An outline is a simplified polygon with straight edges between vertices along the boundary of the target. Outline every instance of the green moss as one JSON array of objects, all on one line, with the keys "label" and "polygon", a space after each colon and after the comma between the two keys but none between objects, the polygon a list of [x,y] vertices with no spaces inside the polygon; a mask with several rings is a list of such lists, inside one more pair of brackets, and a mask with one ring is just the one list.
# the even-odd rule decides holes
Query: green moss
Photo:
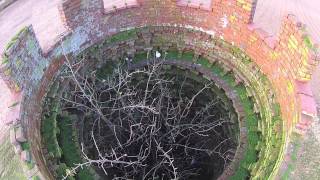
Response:
[{"label": "green moss", "polygon": [[191,61],[193,60],[194,56],[193,52],[184,52],[181,57],[182,60]]},{"label": "green moss", "polygon": [[230,86],[233,87],[237,86],[236,85],[234,76],[230,74],[226,74],[226,75],[221,78]]},{"label": "green moss", "polygon": [[[245,112],[245,116],[246,124],[248,131],[247,136],[248,146],[246,150],[243,158],[240,162],[240,166],[237,170],[234,176],[230,178],[236,180],[249,178],[250,172],[249,167],[253,164],[257,162],[258,158],[258,152],[256,149],[256,147],[261,140],[260,136],[258,134],[257,130],[258,122],[260,120],[253,110],[254,103],[247,95],[247,91],[244,85],[241,84],[236,86],[235,77],[231,73],[225,74],[225,73],[222,67],[217,64],[212,65],[209,61],[203,58],[198,59],[198,63],[206,67],[211,69],[214,74],[215,74],[225,81],[229,86],[234,87],[238,94],[240,98],[240,100]],[[192,61],[194,56],[192,52],[183,53],[182,57],[177,59]],[[243,56],[242,52],[239,48],[235,48],[233,53],[238,56]],[[177,56],[178,53],[170,52],[170,56]],[[245,61],[251,60],[244,55]]]},{"label": "green moss", "polygon": [[137,53],[134,55],[133,62],[134,63],[138,63],[139,62],[147,59],[147,52],[139,52],[141,53]]},{"label": "green moss", "polygon": [[32,180],[41,180],[39,176],[34,176],[33,175]]},{"label": "green moss", "polygon": [[9,50],[17,41],[20,35],[21,34],[29,29],[26,27],[23,28],[10,40],[7,44],[5,48],[5,51]]},{"label": "green moss", "polygon": [[305,36],[303,39],[303,41],[308,48],[311,49],[313,48],[313,44],[310,37],[309,36]]},{"label": "green moss", "polygon": [[[57,178],[59,179],[63,179],[66,174],[67,170],[69,169],[65,163],[60,163],[56,171],[57,173]],[[69,180],[75,180],[75,178],[71,176],[70,176],[66,179]]]},{"label": "green moss", "polygon": [[17,104],[18,106],[20,102],[15,102],[8,107],[8,108],[12,108],[17,106]]},{"label": "green moss", "polygon": [[199,58],[197,62],[203,66],[207,68],[210,68],[212,66],[212,62],[211,64],[207,59],[203,58]]},{"label": "green moss", "polygon": [[[59,128],[60,126],[61,133],[59,137],[59,143],[63,152],[63,156],[62,159],[64,163],[65,163],[67,167],[73,167],[75,163],[80,163],[82,162],[81,155],[79,151],[80,147],[78,145],[77,135],[76,132],[72,126],[74,119],[70,116],[60,116],[58,122]],[[76,176],[77,176],[79,180],[89,180],[93,179],[93,177],[89,170],[85,168],[79,171]]]},{"label": "green moss", "polygon": [[281,115],[280,104],[279,103],[275,103],[274,105],[273,103],[274,116],[280,116]]},{"label": "green moss", "polygon": [[8,63],[9,61],[9,57],[8,59],[7,55],[4,54],[2,57],[2,61],[1,65],[4,65]]},{"label": "green moss", "polygon": [[21,143],[22,150],[28,150],[26,151],[30,150],[30,143],[28,142],[25,142]]},{"label": "green moss", "polygon": [[169,50],[168,52],[167,50],[166,59],[174,59],[172,60],[178,59],[179,55],[180,54],[176,51],[173,51]]},{"label": "green moss", "polygon": [[112,43],[117,42],[124,41],[135,38],[136,36],[137,38],[137,30],[135,29],[131,29],[133,30],[130,30],[122,32],[119,33],[114,35],[107,40]]},{"label": "green moss", "polygon": [[114,68],[114,64],[111,62],[109,62],[105,64],[102,68],[98,69],[96,74],[97,78],[102,80],[103,79],[107,77],[113,73]]},{"label": "green moss", "polygon": [[53,155],[54,158],[60,158],[62,154],[62,153],[57,140],[57,115],[59,111],[59,102],[58,104],[57,100],[53,100],[51,106],[50,104],[50,108],[51,112],[49,114],[45,115],[44,119],[42,121],[42,125],[41,130],[44,143],[45,143],[48,150],[48,153]]},{"label": "green moss", "polygon": [[294,166],[291,164],[289,164],[286,171],[285,172],[281,178],[281,180],[289,180],[290,179],[289,176],[290,178],[290,173],[294,170]]},{"label": "green moss", "polygon": [[211,68],[212,72],[220,77],[222,77],[223,73],[224,73],[223,69],[219,66],[215,64],[215,66],[214,64]]},{"label": "green moss", "polygon": [[26,164],[28,169],[30,170],[34,168],[35,164],[32,162],[27,162]]}]

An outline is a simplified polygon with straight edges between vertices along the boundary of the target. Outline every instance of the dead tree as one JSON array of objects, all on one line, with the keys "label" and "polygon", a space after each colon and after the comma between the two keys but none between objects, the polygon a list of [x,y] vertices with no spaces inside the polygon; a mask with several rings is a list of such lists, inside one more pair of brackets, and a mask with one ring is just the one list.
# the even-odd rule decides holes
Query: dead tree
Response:
[{"label": "dead tree", "polygon": [[[220,111],[221,101],[216,97],[206,98],[207,94],[211,93],[211,82],[198,89],[191,90],[188,78],[177,78],[173,75],[168,74],[161,61],[155,61],[135,70],[119,64],[109,76],[102,78],[97,77],[96,71],[86,68],[86,59],[73,61],[66,57],[65,65],[66,69],[63,75],[63,79],[68,82],[67,92],[61,97],[64,109],[71,109],[84,119],[86,126],[83,140],[81,144],[83,159],[82,163],[77,164],[67,172],[65,178],[75,175],[79,169],[90,166],[100,169],[106,176],[115,179],[186,179],[197,176],[203,172],[205,167],[210,167],[214,158],[219,158],[225,167],[231,160],[234,154],[235,143],[226,133],[221,130],[223,126],[227,126],[231,124],[230,118]],[[205,104],[201,104],[204,99]]]}]

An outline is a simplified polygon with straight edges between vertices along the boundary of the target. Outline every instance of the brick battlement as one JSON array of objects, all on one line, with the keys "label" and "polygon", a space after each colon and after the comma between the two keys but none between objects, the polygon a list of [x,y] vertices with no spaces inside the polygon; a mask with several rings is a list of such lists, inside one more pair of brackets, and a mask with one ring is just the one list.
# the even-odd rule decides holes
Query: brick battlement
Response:
[{"label": "brick battlement", "polygon": [[[70,53],[77,54],[94,43],[100,41],[106,37],[121,31],[135,27],[141,27],[154,25],[161,26],[182,26],[186,28],[191,28],[203,31],[211,35],[218,36],[233,44],[243,49],[246,54],[252,58],[262,72],[268,76],[274,87],[279,101],[281,105],[283,114],[289,122],[297,122],[298,116],[291,113],[296,102],[288,102],[288,99],[295,100],[295,80],[307,81],[311,78],[312,71],[319,58],[314,50],[315,46],[307,35],[301,23],[297,22],[292,14],[284,18],[281,30],[278,37],[272,37],[251,23],[254,10],[256,5],[256,1],[250,0],[230,0],[211,1],[212,11],[199,9],[178,5],[179,2],[170,0],[159,1],[157,0],[141,0],[137,1],[139,6],[124,8],[108,13],[104,12],[104,4],[102,0],[87,1],[85,0],[63,0],[59,6],[61,18],[70,31],[64,38],[63,45],[64,53],[68,54]],[[51,59],[61,56],[61,48],[57,40],[57,44],[52,47],[49,52],[35,54],[31,56],[17,53],[8,54],[10,59],[16,59],[8,65],[12,70],[17,69],[17,65],[16,60],[22,59],[27,62],[35,62],[34,60],[44,59],[36,63],[23,63],[20,68],[25,69],[45,69]],[[25,73],[20,79],[19,73],[10,78],[22,87],[24,86],[23,78],[30,79]],[[36,74],[32,75],[32,82],[38,81],[42,74],[40,71]],[[22,51],[28,44],[16,46],[17,50],[11,52]],[[27,35],[36,41],[35,34]],[[34,59],[34,55],[40,56]]]},{"label": "brick battlement", "polygon": [[[307,117],[315,117],[316,113],[314,100],[308,89],[311,76],[315,65],[320,61],[320,57],[316,50],[318,45],[313,44],[302,23],[298,22],[293,14],[284,17],[279,35],[275,37],[269,35],[264,31],[256,27],[252,22],[256,5],[256,0],[213,0],[200,4],[198,0],[185,1],[181,0],[136,0],[126,4],[120,1],[111,8],[102,0],[62,0],[58,7],[61,20],[68,29],[68,33],[61,38],[48,50],[44,52],[40,47],[31,25],[27,31],[19,35],[17,39],[4,54],[8,60],[2,67],[3,76],[13,90],[23,91],[24,99],[38,93],[42,97],[37,97],[39,104],[44,95],[46,86],[40,85],[44,83],[48,85],[50,80],[60,68],[55,64],[58,58],[60,66],[62,54],[76,55],[98,42],[102,42],[107,37],[134,28],[156,26],[160,28],[177,27],[203,32],[203,36],[218,37],[241,49],[243,53],[238,56],[249,56],[256,66],[257,71],[261,71],[271,82],[275,97],[281,108],[281,115],[288,135],[296,124]],[[207,38],[203,38],[203,43],[207,42]],[[21,112],[24,112],[25,108],[21,106]],[[199,51],[199,56],[206,54]],[[177,33],[176,36],[184,36]]]}]

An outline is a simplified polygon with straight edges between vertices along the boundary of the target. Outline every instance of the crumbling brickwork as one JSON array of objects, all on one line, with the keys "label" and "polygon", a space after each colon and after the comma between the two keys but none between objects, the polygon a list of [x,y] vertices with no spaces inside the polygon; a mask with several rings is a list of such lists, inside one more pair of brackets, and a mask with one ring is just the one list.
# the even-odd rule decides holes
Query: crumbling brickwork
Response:
[{"label": "crumbling brickwork", "polygon": [[[62,62],[62,54],[77,55],[87,48],[117,33],[135,28],[155,26],[164,31],[168,27],[189,29],[202,32],[197,39],[203,39],[202,44],[207,44],[208,36],[217,37],[241,49],[240,56],[249,56],[254,63],[256,71],[265,74],[271,83],[270,91],[274,92],[275,101],[279,103],[281,108],[281,115],[287,136],[297,126],[306,125],[305,119],[312,118],[316,115],[315,108],[315,103],[308,89],[310,79],[313,69],[319,58],[315,51],[316,47],[306,33],[303,26],[291,14],[284,18],[279,37],[273,37],[255,26],[252,22],[256,4],[256,0],[212,0],[210,8],[196,8],[171,0],[137,0],[138,5],[115,8],[111,11],[105,11],[103,0],[62,0],[59,6],[59,10],[62,20],[69,31],[61,40],[51,47],[49,52],[42,52],[31,26],[17,37],[17,39],[4,54],[8,60],[3,69],[3,74],[11,88],[22,93],[21,120],[26,128],[30,128],[31,121],[37,121],[41,101],[52,79],[56,74]],[[213,47],[202,45],[202,47],[193,46],[198,56],[211,56],[205,52],[219,52]],[[28,137],[33,139],[40,144],[40,132],[36,131],[28,134]],[[37,159],[41,160],[38,149],[33,151]],[[143,38],[147,44],[151,39],[147,34]],[[219,63],[228,64],[226,60],[221,59]],[[41,122],[37,122],[34,127],[39,128]],[[240,66],[233,65],[228,68],[239,68]],[[245,72],[245,68],[233,70]],[[256,72],[251,71],[252,78]],[[187,48],[182,45],[181,50]],[[257,87],[256,93],[260,93]],[[308,106],[304,106],[307,101]],[[155,33],[151,31],[149,34]]]}]

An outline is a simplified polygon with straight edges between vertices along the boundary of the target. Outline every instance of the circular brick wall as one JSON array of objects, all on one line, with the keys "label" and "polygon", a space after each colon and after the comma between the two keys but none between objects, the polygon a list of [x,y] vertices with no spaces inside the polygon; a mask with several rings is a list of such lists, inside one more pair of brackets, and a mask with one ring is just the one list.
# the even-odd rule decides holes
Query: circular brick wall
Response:
[{"label": "circular brick wall", "polygon": [[[96,50],[102,58],[106,53],[112,57],[116,57],[125,53],[135,55],[136,52],[159,48],[165,52],[174,46],[180,54],[192,51],[195,62],[199,57],[204,57],[212,63],[219,63],[226,72],[232,72],[238,80],[246,85],[246,90],[255,102],[254,109],[262,121],[257,123],[257,131],[263,135],[264,141],[255,148],[262,149],[256,164],[246,164],[246,168],[250,170],[252,177],[275,177],[284,153],[286,142],[293,129],[300,132],[301,128],[295,128],[297,123],[299,124],[315,116],[315,104],[309,89],[308,82],[317,59],[314,53],[314,46],[301,26],[292,15],[285,18],[278,40],[269,36],[262,30],[255,27],[251,22],[254,13],[255,1],[212,1],[210,10],[179,5],[174,1],[138,0],[137,5],[130,7],[117,8],[111,11],[104,11],[102,0],[85,1],[81,0],[66,0],[61,2],[59,7],[61,18],[70,31],[62,37],[47,52],[41,49],[31,26],[22,31],[6,49],[4,55],[5,62],[2,68],[6,82],[13,90],[22,93],[21,106],[17,107],[20,112],[20,120],[27,136],[32,145],[31,151],[40,170],[46,178],[52,179],[44,158],[40,134],[40,123],[41,107],[44,96],[63,63],[63,54],[74,57],[85,50]],[[273,147],[277,139],[281,139],[280,146]],[[275,147],[278,151],[279,156],[274,156]],[[271,171],[265,172],[266,167],[270,167],[271,162]],[[118,51],[122,45],[126,51]]]}]

